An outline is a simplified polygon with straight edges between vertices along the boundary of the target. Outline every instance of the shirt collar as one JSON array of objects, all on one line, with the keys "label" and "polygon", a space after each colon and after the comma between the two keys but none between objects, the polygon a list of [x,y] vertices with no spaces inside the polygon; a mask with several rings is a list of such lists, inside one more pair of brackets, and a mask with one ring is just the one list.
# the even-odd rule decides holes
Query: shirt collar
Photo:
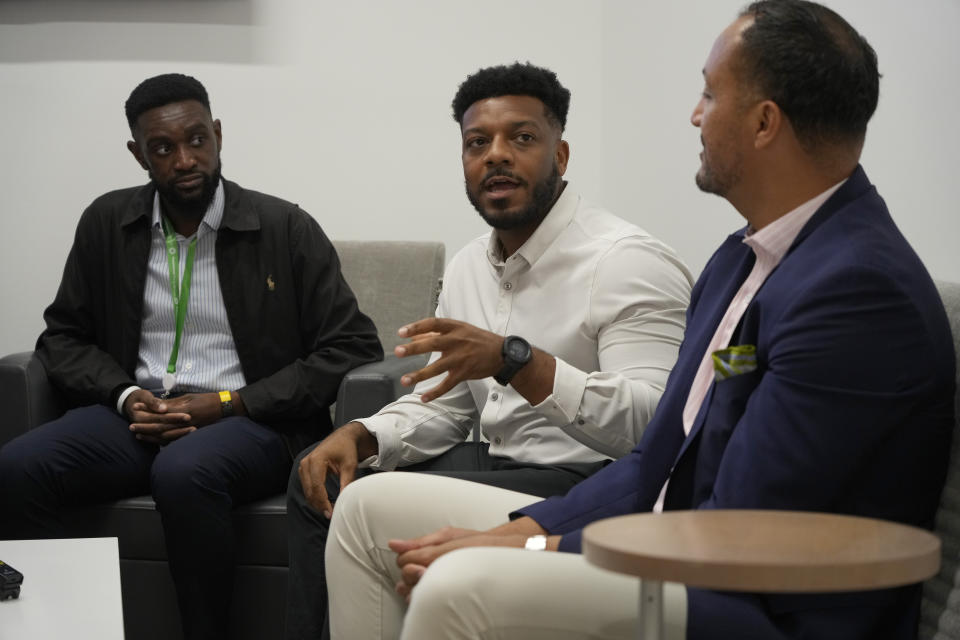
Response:
[{"label": "shirt collar", "polygon": [[[535,231],[517,251],[514,255],[522,257],[529,265],[533,265],[555,241],[572,220],[579,204],[579,197],[567,185],[555,203]],[[487,258],[494,267],[503,266],[505,259],[502,247],[495,231],[490,234],[487,251]]]},{"label": "shirt collar", "polygon": [[756,232],[752,227],[747,229],[743,242],[752,248],[757,257],[769,260],[775,265],[780,262],[804,226],[814,214],[847,180],[844,179]]},{"label": "shirt collar", "polygon": [[[222,179],[219,182],[213,198],[207,209],[201,222],[201,228],[205,227],[206,232],[218,230],[223,218],[225,205],[224,185]],[[156,227],[160,227],[160,202],[159,193],[155,191],[153,200],[152,217],[152,225]]]}]

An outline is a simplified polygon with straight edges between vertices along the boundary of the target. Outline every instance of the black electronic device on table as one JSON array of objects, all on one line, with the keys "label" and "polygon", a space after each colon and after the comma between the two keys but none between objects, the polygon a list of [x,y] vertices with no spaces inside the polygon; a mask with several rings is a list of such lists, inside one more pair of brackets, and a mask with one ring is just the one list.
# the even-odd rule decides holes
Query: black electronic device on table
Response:
[{"label": "black electronic device on table", "polygon": [[0,560],[0,601],[12,598],[18,598],[23,580],[23,574],[4,562]]}]

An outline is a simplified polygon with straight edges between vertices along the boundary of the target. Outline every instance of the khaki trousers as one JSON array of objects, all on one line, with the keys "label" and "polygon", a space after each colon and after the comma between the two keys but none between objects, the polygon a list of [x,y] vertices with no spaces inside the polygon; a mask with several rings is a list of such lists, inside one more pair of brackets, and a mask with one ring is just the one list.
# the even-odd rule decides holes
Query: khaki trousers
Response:
[{"label": "khaki trousers", "polygon": [[[636,638],[639,579],[592,567],[581,555],[496,548],[470,548],[449,553],[432,564],[414,590],[409,608],[393,589],[400,576],[395,554],[386,546],[389,539],[418,537],[447,525],[480,530],[503,524],[511,511],[538,501],[537,497],[461,480],[424,474],[384,473],[365,477],[348,486],[336,504],[326,549],[326,564],[330,603],[331,636],[335,640],[400,639],[409,640],[497,639],[538,640]],[[680,640],[686,635],[686,591],[681,585],[664,585],[664,618],[667,639]]]}]

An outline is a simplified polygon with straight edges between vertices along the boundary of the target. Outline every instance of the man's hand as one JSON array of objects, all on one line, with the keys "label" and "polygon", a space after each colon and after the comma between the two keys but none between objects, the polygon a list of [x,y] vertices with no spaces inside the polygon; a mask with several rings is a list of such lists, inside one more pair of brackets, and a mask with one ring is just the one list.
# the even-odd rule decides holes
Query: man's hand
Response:
[{"label": "man's hand", "polygon": [[190,415],[182,412],[171,411],[166,401],[158,398],[148,391],[140,389],[133,392],[125,399],[123,407],[124,413],[131,422],[129,429],[135,433],[137,439],[146,442],[160,445],[164,445],[192,432],[197,428],[190,424]]},{"label": "man's hand", "polygon": [[[401,579],[396,585],[396,591],[409,602],[412,591],[428,567],[439,557],[456,549],[471,547],[505,547],[524,548],[527,538],[547,532],[528,516],[484,532],[450,527],[446,527],[421,537],[408,540],[390,540],[387,545],[398,554],[397,563],[401,570]],[[547,550],[556,551],[559,541],[559,536],[551,536],[548,540]]]},{"label": "man's hand", "polygon": [[377,453],[378,445],[376,438],[359,422],[351,422],[336,430],[321,442],[306,456],[300,462],[298,472],[305,495],[309,503],[329,519],[332,515],[333,506],[329,499],[325,485],[327,473],[338,474],[341,492],[354,479],[359,461]]},{"label": "man's hand", "polygon": [[402,385],[409,386],[446,372],[447,376],[437,386],[422,394],[422,402],[428,402],[439,397],[464,380],[481,379],[495,375],[503,365],[502,353],[503,337],[463,322],[442,318],[427,318],[399,328],[398,336],[410,338],[412,342],[396,347],[394,351],[398,358],[425,353],[440,352],[442,356],[438,360],[418,371],[406,374],[401,379]]},{"label": "man's hand", "polygon": [[[221,404],[218,393],[185,394],[174,398],[161,399],[144,390],[136,390],[124,401],[124,411],[131,421],[130,428],[140,440],[161,445],[168,443],[222,418]],[[235,413],[240,416],[246,414],[239,394],[233,394]]]}]

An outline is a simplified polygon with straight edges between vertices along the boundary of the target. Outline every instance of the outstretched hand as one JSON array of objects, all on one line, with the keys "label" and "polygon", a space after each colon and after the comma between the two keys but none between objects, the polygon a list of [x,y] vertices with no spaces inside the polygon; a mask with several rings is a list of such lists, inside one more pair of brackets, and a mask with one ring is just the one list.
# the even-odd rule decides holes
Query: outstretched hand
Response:
[{"label": "outstretched hand", "polygon": [[444,318],[426,318],[399,328],[398,336],[412,339],[409,343],[395,347],[394,354],[403,357],[440,351],[441,357],[420,370],[405,374],[400,382],[407,387],[447,372],[441,383],[421,395],[422,402],[429,402],[441,396],[463,381],[486,378],[495,375],[503,365],[502,353],[504,337],[463,322]]}]

